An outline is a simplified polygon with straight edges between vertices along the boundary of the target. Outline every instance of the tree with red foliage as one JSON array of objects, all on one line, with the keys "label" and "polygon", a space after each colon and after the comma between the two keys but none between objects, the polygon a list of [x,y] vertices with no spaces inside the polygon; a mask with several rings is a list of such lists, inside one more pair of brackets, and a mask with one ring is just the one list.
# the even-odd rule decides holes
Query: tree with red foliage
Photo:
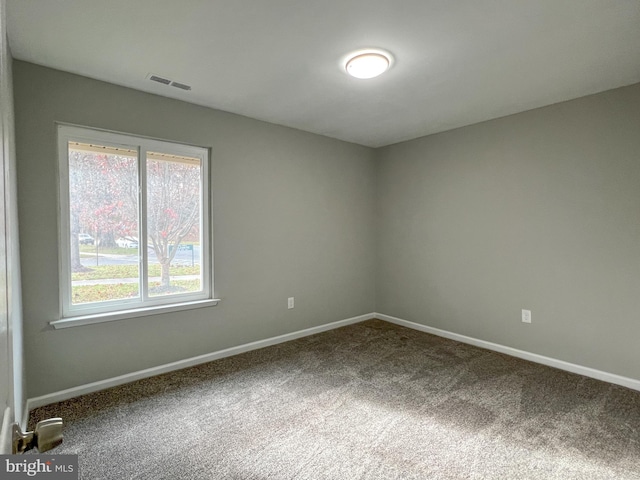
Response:
[{"label": "tree with red foliage", "polygon": [[[113,243],[116,237],[127,236],[138,237],[138,174],[137,159],[133,157],[96,153],[70,149],[69,153],[71,242],[71,266],[73,271],[83,270],[79,255],[78,234],[84,231],[96,232],[96,241]],[[181,243],[190,234],[199,236],[201,171],[199,164],[176,159],[168,160],[148,159],[147,164],[147,234],[149,247],[152,248],[161,267],[161,290],[170,290],[170,266]],[[140,248],[145,248],[145,240],[139,242]]]},{"label": "tree with red foliage", "polygon": [[200,166],[177,161],[147,160],[147,232],[149,243],[153,248],[161,267],[161,290],[170,289],[170,265],[175,256],[182,241],[191,233],[199,229],[199,223],[201,210],[200,199]]}]

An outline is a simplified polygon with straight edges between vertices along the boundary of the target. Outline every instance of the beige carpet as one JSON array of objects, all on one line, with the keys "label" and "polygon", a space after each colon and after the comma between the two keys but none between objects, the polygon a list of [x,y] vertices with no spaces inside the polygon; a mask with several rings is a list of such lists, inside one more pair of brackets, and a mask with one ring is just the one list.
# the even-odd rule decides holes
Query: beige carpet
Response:
[{"label": "beige carpet", "polygon": [[374,320],[66,401],[32,412],[31,422],[51,416],[62,416],[66,420],[65,441],[57,453],[78,453],[82,479],[568,479],[607,480],[640,479],[640,393],[627,389],[382,322]]}]

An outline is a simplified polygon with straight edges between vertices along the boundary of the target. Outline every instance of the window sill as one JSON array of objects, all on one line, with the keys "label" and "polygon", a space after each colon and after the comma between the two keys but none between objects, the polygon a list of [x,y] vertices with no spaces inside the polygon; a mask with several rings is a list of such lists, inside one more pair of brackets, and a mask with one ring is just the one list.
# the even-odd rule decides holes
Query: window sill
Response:
[{"label": "window sill", "polygon": [[208,299],[199,301],[187,302],[178,304],[164,305],[111,312],[64,318],[50,322],[48,323],[56,329],[60,329],[93,324],[115,321],[158,314],[216,306],[222,300],[218,299]]}]

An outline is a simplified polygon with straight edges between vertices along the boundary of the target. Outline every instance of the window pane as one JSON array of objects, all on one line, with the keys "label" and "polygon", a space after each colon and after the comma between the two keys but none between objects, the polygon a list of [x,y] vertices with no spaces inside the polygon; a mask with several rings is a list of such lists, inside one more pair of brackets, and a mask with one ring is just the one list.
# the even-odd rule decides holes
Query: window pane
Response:
[{"label": "window pane", "polygon": [[149,256],[148,270],[149,282],[149,296],[154,296],[201,292],[203,288],[202,277],[202,252],[201,183],[201,160],[196,158],[164,154],[159,152],[147,152],[147,240]]},{"label": "window pane", "polygon": [[75,305],[102,302],[140,297],[139,249],[137,151],[124,148],[113,148],[100,145],[68,142],[70,216],[71,304]]},{"label": "window pane", "polygon": [[64,263],[60,271],[62,313],[65,318],[122,311],[209,299],[213,296],[210,281],[208,222],[208,150],[203,148],[60,124],[58,128],[60,172],[64,174],[60,179],[61,204],[65,210],[60,219],[61,231],[67,233],[61,240],[63,247],[61,258]]}]

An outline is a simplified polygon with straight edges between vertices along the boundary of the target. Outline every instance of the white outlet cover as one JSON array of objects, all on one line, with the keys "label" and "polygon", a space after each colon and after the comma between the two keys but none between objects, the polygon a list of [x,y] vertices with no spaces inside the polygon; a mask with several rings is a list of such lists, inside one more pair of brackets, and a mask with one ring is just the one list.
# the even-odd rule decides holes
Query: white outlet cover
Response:
[{"label": "white outlet cover", "polygon": [[531,310],[527,310],[523,309],[522,312],[522,322],[525,323],[532,323],[532,315]]}]

